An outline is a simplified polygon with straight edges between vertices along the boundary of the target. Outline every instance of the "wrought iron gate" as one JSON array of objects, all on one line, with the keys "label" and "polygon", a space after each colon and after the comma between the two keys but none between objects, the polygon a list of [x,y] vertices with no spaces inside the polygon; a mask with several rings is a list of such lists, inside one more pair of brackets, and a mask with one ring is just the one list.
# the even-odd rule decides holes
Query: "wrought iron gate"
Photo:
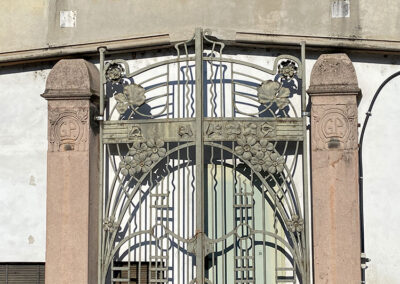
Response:
[{"label": "wrought iron gate", "polygon": [[198,28],[191,40],[175,45],[177,55],[132,72],[126,60],[104,61],[105,49],[100,49],[101,67],[101,114],[104,118],[100,126],[102,176],[100,190],[100,212],[99,283],[222,283],[309,283],[308,240],[306,233],[307,208],[307,168],[304,69],[305,48],[302,43],[302,59],[287,55],[279,56],[266,63],[266,57],[257,60],[264,65],[271,65],[272,69],[250,62],[240,61],[232,54],[222,55],[226,46]]}]

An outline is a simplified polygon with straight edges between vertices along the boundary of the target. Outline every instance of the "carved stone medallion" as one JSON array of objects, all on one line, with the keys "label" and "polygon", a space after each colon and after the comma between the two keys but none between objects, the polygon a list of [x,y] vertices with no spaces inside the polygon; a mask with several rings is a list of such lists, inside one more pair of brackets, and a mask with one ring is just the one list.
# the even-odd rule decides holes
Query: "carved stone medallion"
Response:
[{"label": "carved stone medallion", "polygon": [[49,151],[54,152],[61,151],[87,151],[87,125],[89,117],[89,112],[88,108],[49,108]]},{"label": "carved stone medallion", "polygon": [[357,124],[355,111],[356,106],[350,105],[338,105],[334,106],[323,105],[313,106],[313,128],[317,135],[313,135],[315,149],[357,149]]}]

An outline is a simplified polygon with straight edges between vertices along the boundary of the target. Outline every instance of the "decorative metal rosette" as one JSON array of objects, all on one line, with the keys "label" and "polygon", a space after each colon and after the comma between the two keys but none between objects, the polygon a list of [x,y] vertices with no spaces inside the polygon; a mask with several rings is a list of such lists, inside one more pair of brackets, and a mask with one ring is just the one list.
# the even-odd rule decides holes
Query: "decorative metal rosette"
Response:
[{"label": "decorative metal rosette", "polygon": [[166,149],[162,146],[164,146],[164,141],[160,139],[154,139],[150,138],[145,142],[134,142],[130,148],[127,156],[120,162],[119,166],[121,170],[121,174],[124,176],[133,176],[137,174],[149,172],[153,164],[157,162],[166,156]]},{"label": "decorative metal rosette", "polygon": [[242,160],[250,163],[255,171],[259,172],[263,171],[272,174],[280,173],[284,171],[285,159],[280,155],[274,151],[274,145],[270,142],[267,139],[263,138],[258,141],[255,136],[251,135],[246,136],[238,137],[237,142],[238,146],[235,147],[235,153],[240,156]]},{"label": "decorative metal rosette", "polygon": [[119,64],[113,63],[115,64],[110,64],[106,71],[105,76],[107,81],[112,82],[110,83],[116,84],[120,83],[125,74],[124,75],[125,71],[124,68]]},{"label": "decorative metal rosette", "polygon": [[297,215],[293,215],[291,221],[290,219],[287,223],[288,225],[288,229],[293,233],[299,232],[297,233],[299,233],[303,231],[304,227],[304,220]]},{"label": "decorative metal rosette", "polygon": [[298,69],[297,64],[292,60],[287,60],[281,62],[278,67],[278,72],[283,79],[291,81],[297,73]]},{"label": "decorative metal rosette", "polygon": [[105,219],[104,219],[103,223],[103,227],[105,231],[109,231],[112,232],[119,229],[119,225],[116,222],[114,216],[112,216]]}]

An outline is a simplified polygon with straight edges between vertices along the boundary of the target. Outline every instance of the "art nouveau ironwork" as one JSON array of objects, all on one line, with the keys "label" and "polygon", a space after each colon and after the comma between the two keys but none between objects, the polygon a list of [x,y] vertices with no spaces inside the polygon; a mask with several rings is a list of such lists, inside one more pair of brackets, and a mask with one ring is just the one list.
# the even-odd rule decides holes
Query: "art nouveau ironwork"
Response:
[{"label": "art nouveau ironwork", "polygon": [[135,71],[126,60],[104,61],[105,49],[101,49],[101,114],[102,171],[100,209],[99,283],[309,283],[307,221],[307,186],[305,94],[304,87],[304,45],[302,45],[302,60],[290,55],[283,55],[273,58],[270,70],[262,57],[259,64],[237,60],[234,55],[223,55],[225,45],[198,28],[193,38],[175,46],[177,55]]}]

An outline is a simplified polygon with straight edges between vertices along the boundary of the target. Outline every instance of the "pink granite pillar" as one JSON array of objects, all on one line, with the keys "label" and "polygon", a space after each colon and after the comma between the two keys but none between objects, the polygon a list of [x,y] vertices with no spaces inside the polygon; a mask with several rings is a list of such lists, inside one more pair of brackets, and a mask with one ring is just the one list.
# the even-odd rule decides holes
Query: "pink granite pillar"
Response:
[{"label": "pink granite pillar", "polygon": [[42,96],[48,100],[48,142],[47,165],[47,209],[46,240],[46,272],[45,280],[46,284],[97,283],[98,208],[98,177],[99,167],[98,163],[99,143],[95,124],[92,118],[96,111],[99,91],[99,72],[93,64],[81,59],[60,60],[52,69],[47,79],[45,92]]},{"label": "pink granite pillar", "polygon": [[359,193],[358,188],[358,142],[357,109],[357,100],[360,92],[355,71],[351,61],[346,54],[324,54],[319,57],[312,70],[309,92],[311,99],[311,137],[312,183],[313,237],[314,284],[357,284],[361,283],[360,244]]}]

